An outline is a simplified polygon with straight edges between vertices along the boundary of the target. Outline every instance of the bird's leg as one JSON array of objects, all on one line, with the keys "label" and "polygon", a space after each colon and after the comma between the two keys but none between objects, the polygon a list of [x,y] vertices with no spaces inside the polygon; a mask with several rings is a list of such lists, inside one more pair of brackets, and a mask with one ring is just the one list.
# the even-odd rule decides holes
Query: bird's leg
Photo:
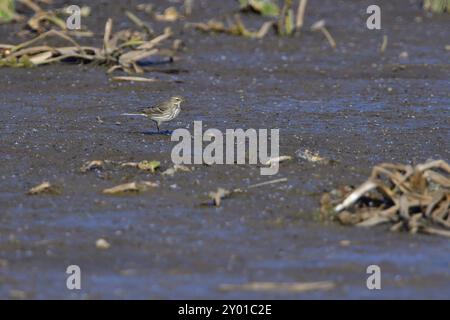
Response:
[{"label": "bird's leg", "polygon": [[159,125],[158,121],[151,119],[156,125],[158,132],[158,134],[160,130],[159,129]]}]

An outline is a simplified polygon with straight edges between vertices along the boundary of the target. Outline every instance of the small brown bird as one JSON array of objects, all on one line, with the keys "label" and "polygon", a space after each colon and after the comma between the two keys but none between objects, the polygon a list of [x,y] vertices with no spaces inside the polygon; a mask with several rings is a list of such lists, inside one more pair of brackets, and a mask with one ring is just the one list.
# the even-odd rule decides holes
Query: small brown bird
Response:
[{"label": "small brown bird", "polygon": [[145,108],[140,110],[140,113],[132,114],[126,113],[121,115],[134,116],[144,116],[150,119],[156,123],[157,129],[160,133],[160,127],[161,123],[170,121],[177,117],[181,110],[181,104],[184,100],[184,98],[180,96],[174,96],[168,100],[152,107]]}]

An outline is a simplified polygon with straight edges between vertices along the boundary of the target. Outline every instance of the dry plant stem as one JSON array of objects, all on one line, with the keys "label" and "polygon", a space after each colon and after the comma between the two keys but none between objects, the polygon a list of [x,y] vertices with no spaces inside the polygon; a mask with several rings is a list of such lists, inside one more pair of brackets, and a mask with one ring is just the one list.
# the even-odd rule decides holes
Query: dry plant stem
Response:
[{"label": "dry plant stem", "polygon": [[339,205],[335,208],[335,212],[339,212],[351,206],[352,205],[361,198],[364,194],[373,189],[377,187],[377,184],[372,181],[367,181],[353,192]]},{"label": "dry plant stem", "polygon": [[193,0],[185,0],[184,3],[185,14],[189,16],[190,15],[192,14],[193,4]]},{"label": "dry plant stem", "polygon": [[450,231],[448,231],[432,228],[424,228],[423,227],[422,232],[433,235],[437,235],[446,237],[450,238]]},{"label": "dry plant stem", "polygon": [[265,37],[268,32],[272,27],[274,24],[274,22],[272,21],[268,21],[263,24],[257,33],[256,36],[257,39],[261,39]]},{"label": "dry plant stem", "polygon": [[52,36],[57,36],[62,38],[68,41],[81,50],[81,46],[74,40],[70,37],[61,32],[55,30],[51,30],[44,33],[43,33],[35,38],[25,42],[13,47],[11,50],[13,52],[17,51],[23,48],[27,47],[36,42],[47,37]]},{"label": "dry plant stem", "polygon": [[388,37],[387,35],[383,35],[382,45],[381,45],[380,49],[380,53],[384,53],[386,51],[388,44]]},{"label": "dry plant stem", "polygon": [[22,49],[17,51],[12,54],[11,54],[7,57],[12,58],[19,57],[23,55],[35,54],[41,52],[49,51],[53,50],[53,48],[48,46],[36,46],[38,47],[26,48]]},{"label": "dry plant stem", "polygon": [[107,61],[112,50],[111,49],[109,45],[110,40],[112,31],[112,19],[110,18],[106,21],[105,28],[103,40],[103,45],[104,55],[106,59]]},{"label": "dry plant stem", "polygon": [[172,36],[173,33],[170,28],[166,28],[164,31],[164,33],[147,42],[142,45],[139,46],[138,49],[150,49],[152,48],[161,42],[167,39]]},{"label": "dry plant stem", "polygon": [[247,189],[250,189],[259,187],[267,185],[279,183],[283,182],[287,182],[289,180],[286,178],[279,178],[281,179],[277,179],[260,183],[248,186]]},{"label": "dry plant stem", "polygon": [[142,82],[157,82],[158,80],[154,78],[133,77],[131,76],[118,76],[111,79],[114,81],[125,81]]},{"label": "dry plant stem", "polygon": [[327,29],[328,28],[324,27],[322,28],[321,29],[322,33],[324,34],[328,41],[330,45],[333,49],[337,47],[336,43],[334,39],[330,33]]},{"label": "dry plant stem", "polygon": [[299,3],[296,20],[296,31],[299,33],[304,24],[304,16],[308,0],[300,0]]},{"label": "dry plant stem", "polygon": [[128,18],[137,26],[140,28],[144,29],[147,34],[151,36],[152,35],[154,34],[153,30],[151,30],[151,28],[138,17],[136,15],[129,11],[126,11],[125,13]]},{"label": "dry plant stem", "polygon": [[17,1],[23,4],[28,7],[36,13],[44,12],[43,11],[41,7],[40,9],[40,6],[33,2],[29,0],[19,0]]},{"label": "dry plant stem", "polygon": [[256,184],[241,188],[237,188],[232,190],[231,193],[238,193],[246,191],[244,190],[249,190],[255,188],[257,188],[263,186],[279,183],[286,182],[289,180],[286,178],[279,178],[281,179],[277,179],[260,183]]}]

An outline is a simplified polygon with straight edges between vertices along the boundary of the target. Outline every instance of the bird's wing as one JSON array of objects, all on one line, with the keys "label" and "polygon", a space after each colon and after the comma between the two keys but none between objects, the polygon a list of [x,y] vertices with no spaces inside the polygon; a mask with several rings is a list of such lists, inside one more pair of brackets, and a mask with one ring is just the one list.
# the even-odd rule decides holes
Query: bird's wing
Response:
[{"label": "bird's wing", "polygon": [[166,103],[161,103],[157,105],[156,106],[143,109],[143,113],[150,115],[156,115],[163,114],[170,106],[170,104]]}]

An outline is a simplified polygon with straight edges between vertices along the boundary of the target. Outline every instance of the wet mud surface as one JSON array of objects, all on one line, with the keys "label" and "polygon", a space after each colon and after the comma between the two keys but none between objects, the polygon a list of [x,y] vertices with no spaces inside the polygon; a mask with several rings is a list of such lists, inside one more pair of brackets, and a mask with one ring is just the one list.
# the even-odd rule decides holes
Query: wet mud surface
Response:
[{"label": "wet mud surface", "polygon": [[[362,183],[374,165],[383,162],[419,163],[431,158],[450,161],[450,53],[443,48],[450,42],[450,15],[428,17],[420,8],[419,1],[382,1],[382,31],[370,31],[365,28],[366,10],[371,1],[328,1],[312,2],[307,10],[306,25],[325,18],[339,46],[332,51],[321,34],[305,31],[297,38],[279,38],[272,34],[263,40],[250,40],[223,35],[208,35],[173,24],[174,29],[188,47],[177,62],[159,69],[177,71],[149,73],[163,81],[155,83],[114,83],[109,81],[104,67],[88,65],[54,65],[30,69],[0,69],[0,122],[0,298],[11,298],[18,289],[28,298],[40,299],[207,298],[288,298],[448,298],[450,294],[450,244],[448,239],[431,236],[390,233],[385,226],[365,230],[317,220],[320,194],[341,185]],[[196,165],[193,172],[179,173],[172,177],[142,173],[132,170],[118,170],[102,177],[93,172],[82,174],[78,170],[85,161],[99,159],[122,161],[159,160],[164,170],[172,165],[170,155],[174,143],[168,135],[151,134],[155,129],[151,122],[138,118],[125,118],[119,115],[157,102],[172,95],[182,95],[187,99],[177,120],[162,125],[163,129],[192,128],[194,120],[202,120],[204,128],[280,128],[280,154],[293,155],[300,149],[309,149],[336,161],[328,165],[308,163],[298,159],[281,164],[279,173],[272,177],[260,176],[260,167],[248,165]],[[287,282],[305,282],[331,280],[337,285],[333,290],[296,293],[219,291],[220,284],[260,281]],[[116,29],[132,26],[122,14],[124,7],[134,8],[136,1],[114,1],[119,5],[113,7],[106,1],[94,4],[84,1],[92,6],[92,15],[85,23],[94,31],[101,34],[106,17],[113,16]],[[221,208],[200,206],[210,192],[218,187],[233,188],[283,177],[288,177],[288,183],[261,187],[223,201]],[[160,182],[160,187],[139,195],[107,196],[100,193],[105,188],[136,179]],[[233,1],[198,1],[190,21],[203,21],[236,8]],[[26,191],[44,180],[63,186],[62,195],[26,196]],[[72,264],[80,265],[82,272],[82,291],[67,291],[65,269]],[[380,265],[382,272],[382,290],[371,291],[366,288],[366,267],[372,264]],[[20,30],[20,26],[1,26],[0,42],[15,41],[12,32]],[[384,56],[378,53],[383,34],[389,35],[389,44]],[[108,250],[98,250],[94,244],[100,237],[112,244]],[[262,21],[251,15],[250,25],[258,26]],[[407,50],[409,58],[401,61],[398,54]],[[169,5],[163,1],[155,1],[161,10]],[[88,40],[99,44],[100,35]],[[342,247],[341,240],[350,240],[350,245]],[[168,24],[154,23],[156,30]]]}]

